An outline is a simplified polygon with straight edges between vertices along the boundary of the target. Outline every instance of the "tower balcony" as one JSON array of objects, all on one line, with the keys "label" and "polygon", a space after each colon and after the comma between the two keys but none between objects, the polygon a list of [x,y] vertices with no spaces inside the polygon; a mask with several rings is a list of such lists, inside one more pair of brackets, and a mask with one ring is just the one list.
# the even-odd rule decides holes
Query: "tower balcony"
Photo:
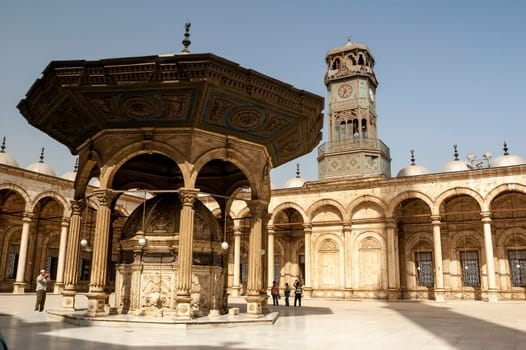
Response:
[{"label": "tower balcony", "polygon": [[353,140],[345,140],[334,142],[328,142],[322,145],[318,149],[318,176],[320,180],[324,180],[345,177],[358,177],[382,175],[386,177],[390,177],[390,163],[391,161],[389,148],[379,139],[367,138],[356,138]]},{"label": "tower balcony", "polygon": [[355,138],[352,140],[346,140],[330,142],[327,142],[318,147],[318,159],[323,158],[324,155],[328,153],[346,153],[350,151],[354,153],[358,151],[371,151],[369,150],[379,151],[385,156],[390,159],[390,151],[388,147],[379,139],[367,138]]}]

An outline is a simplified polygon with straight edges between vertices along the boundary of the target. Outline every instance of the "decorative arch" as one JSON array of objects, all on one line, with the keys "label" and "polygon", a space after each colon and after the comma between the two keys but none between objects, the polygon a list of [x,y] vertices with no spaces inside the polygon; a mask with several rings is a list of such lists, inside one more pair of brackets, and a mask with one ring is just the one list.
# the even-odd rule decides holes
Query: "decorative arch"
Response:
[{"label": "decorative arch", "polygon": [[364,195],[354,200],[348,204],[345,210],[348,216],[346,219],[351,221],[354,211],[361,206],[368,203],[372,203],[379,211],[384,213],[381,215],[385,215],[388,207],[386,203],[381,199],[375,196],[368,195]]},{"label": "decorative arch", "polygon": [[521,184],[517,183],[505,183],[507,184],[502,184],[498,186],[493,189],[486,195],[485,202],[488,206],[488,208],[483,208],[483,210],[489,210],[489,207],[496,197],[503,194],[507,192],[516,192],[524,194],[526,194],[526,185]]},{"label": "decorative arch", "polygon": [[[437,209],[449,198],[453,197],[466,196],[473,198],[478,204],[481,211],[488,210],[488,207],[482,196],[476,191],[470,188],[460,187],[454,187],[456,188],[449,189],[441,193],[436,199],[435,203]],[[431,214],[439,215],[439,211]]]},{"label": "decorative arch", "polygon": [[25,189],[18,185],[9,183],[2,183],[4,184],[0,184],[0,191],[5,190],[9,190],[14,192],[18,194],[22,197],[25,202],[25,206],[24,210],[27,212],[31,212],[32,210],[32,201],[30,196]]},{"label": "decorative arch", "polygon": [[302,207],[301,207],[297,204],[293,202],[284,202],[272,209],[271,216],[270,221],[269,219],[268,225],[272,225],[274,224],[274,220],[277,214],[281,211],[289,208],[294,209],[299,213],[302,218],[304,223],[307,223],[307,214]]},{"label": "decorative arch", "polygon": [[67,200],[60,194],[56,192],[52,191],[45,191],[47,192],[42,192],[33,198],[33,200],[31,204],[31,212],[39,202],[43,199],[48,197],[53,199],[61,205],[63,209],[63,216],[66,217],[69,215],[69,204]]},{"label": "decorative arch", "polygon": [[432,199],[426,194],[422,192],[418,191],[407,191],[399,194],[392,199],[388,205],[386,209],[386,217],[394,217],[397,206],[405,200],[410,199],[419,199],[423,201],[431,210],[431,215],[438,215],[438,206],[435,206]]},{"label": "decorative arch", "polygon": [[334,212],[337,216],[340,221],[344,221],[345,215],[345,208],[338,202],[334,200],[330,199],[321,199],[321,200],[314,202],[307,210],[306,214],[309,222],[313,222],[313,220],[317,213],[323,208],[333,208],[332,212]]}]

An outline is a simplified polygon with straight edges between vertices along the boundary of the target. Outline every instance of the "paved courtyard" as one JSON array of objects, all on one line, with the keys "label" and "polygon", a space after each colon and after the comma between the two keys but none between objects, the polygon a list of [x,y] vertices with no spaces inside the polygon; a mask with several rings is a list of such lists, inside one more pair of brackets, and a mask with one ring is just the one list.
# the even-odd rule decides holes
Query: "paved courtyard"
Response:
[{"label": "paved courtyard", "polygon": [[[85,349],[190,349],[340,349],[344,347],[348,349],[526,349],[526,301],[490,303],[476,301],[436,303],[431,301],[415,302],[350,301],[325,301],[304,299],[302,307],[270,306],[271,311],[280,313],[274,325],[251,325],[230,327],[226,326],[216,327],[209,326],[190,329],[159,327],[139,327],[77,326],[66,323],[44,312],[33,312],[34,294],[18,295],[0,294],[0,332],[4,335],[10,350],[36,349],[40,350]],[[48,294],[47,309],[59,308],[61,296]],[[83,307],[86,303],[85,296],[79,295],[77,305]],[[231,298],[231,303],[241,303],[243,299]]]}]

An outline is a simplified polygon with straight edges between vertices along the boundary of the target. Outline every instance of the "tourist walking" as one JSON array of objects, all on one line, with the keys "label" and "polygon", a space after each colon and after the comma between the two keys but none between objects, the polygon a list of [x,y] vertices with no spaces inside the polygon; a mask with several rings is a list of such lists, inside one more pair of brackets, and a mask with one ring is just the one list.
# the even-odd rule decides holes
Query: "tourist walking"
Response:
[{"label": "tourist walking", "polygon": [[295,294],[294,303],[294,307],[296,307],[298,302],[298,306],[301,307],[302,289],[301,281],[300,283],[299,280],[296,280],[295,285]]},{"label": "tourist walking", "polygon": [[279,294],[279,288],[276,282],[277,281],[273,281],[273,284],[271,288],[271,293],[273,301],[273,305],[276,306],[280,305],[279,304],[278,302]]},{"label": "tourist walking", "polygon": [[289,306],[289,298],[291,293],[291,289],[289,284],[287,283],[285,283],[285,288],[284,292],[285,300],[285,305],[288,306]]},{"label": "tourist walking", "polygon": [[36,281],[36,294],[37,296],[35,306],[35,311],[43,312],[44,308],[46,299],[47,285],[49,274],[45,272],[47,271],[45,270],[40,270],[40,274],[37,276]]}]

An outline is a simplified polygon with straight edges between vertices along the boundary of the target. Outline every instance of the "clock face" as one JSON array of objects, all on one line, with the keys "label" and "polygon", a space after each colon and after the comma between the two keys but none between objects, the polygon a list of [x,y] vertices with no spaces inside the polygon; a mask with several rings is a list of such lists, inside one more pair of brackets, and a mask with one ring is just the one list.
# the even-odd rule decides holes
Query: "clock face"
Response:
[{"label": "clock face", "polygon": [[373,102],[375,101],[375,97],[373,89],[370,88],[369,91],[369,96],[371,101]]},{"label": "clock face", "polygon": [[345,98],[350,96],[352,92],[352,87],[348,84],[342,84],[338,89],[338,96],[341,98]]}]

